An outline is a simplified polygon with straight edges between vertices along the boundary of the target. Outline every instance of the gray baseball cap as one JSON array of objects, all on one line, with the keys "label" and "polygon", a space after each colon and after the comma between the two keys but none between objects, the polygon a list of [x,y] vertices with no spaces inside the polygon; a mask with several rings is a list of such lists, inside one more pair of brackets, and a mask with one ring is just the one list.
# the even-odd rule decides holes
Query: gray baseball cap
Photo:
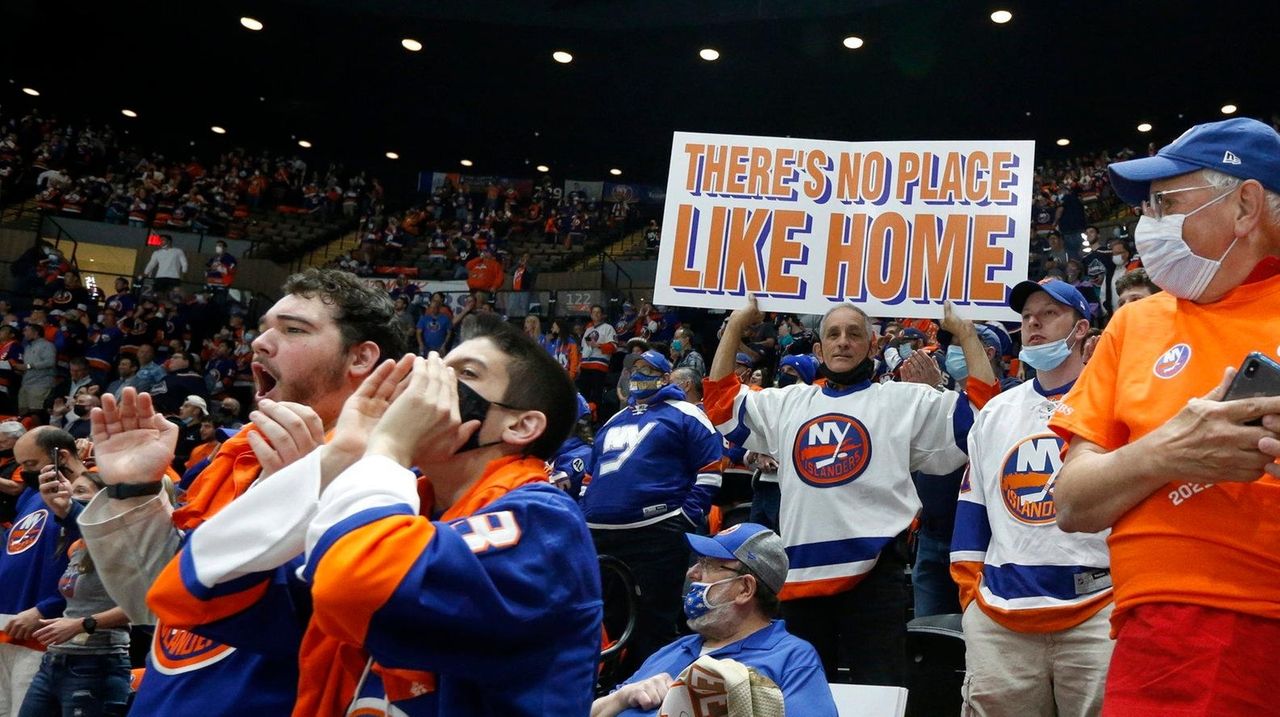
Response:
[{"label": "gray baseball cap", "polygon": [[686,538],[692,550],[698,555],[726,560],[737,560],[775,594],[779,593],[784,585],[789,567],[789,562],[782,539],[779,535],[763,525],[752,523],[740,523],[723,530],[715,536],[709,537],[686,533]]}]

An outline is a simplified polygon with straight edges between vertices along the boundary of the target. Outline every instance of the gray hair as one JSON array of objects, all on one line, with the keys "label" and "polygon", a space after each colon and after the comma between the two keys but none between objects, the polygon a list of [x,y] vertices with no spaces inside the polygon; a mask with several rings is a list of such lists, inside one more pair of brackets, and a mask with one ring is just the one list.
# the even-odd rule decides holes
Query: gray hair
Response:
[{"label": "gray hair", "polygon": [[874,325],[871,318],[862,309],[851,303],[843,303],[835,306],[828,310],[823,316],[819,325],[819,342],[825,337],[825,329],[826,323],[831,314],[838,310],[845,308],[851,309],[863,317],[865,324],[865,329],[866,335],[870,338],[875,336]]},{"label": "gray hair", "polygon": [[694,387],[701,395],[701,386],[702,376],[697,370],[689,367],[680,367],[673,370],[670,374],[669,381],[673,384],[682,386],[688,384]]},{"label": "gray hair", "polygon": [[[1245,180],[1235,176],[1224,173],[1220,171],[1206,168],[1201,170],[1201,174],[1207,183],[1222,193],[1232,191],[1242,184]],[[1275,192],[1264,188],[1265,200],[1272,220],[1280,223],[1280,193]]]},{"label": "gray hair", "polygon": [[21,437],[26,433],[26,429],[20,422],[14,421],[5,421],[0,423],[0,436],[16,439]]}]

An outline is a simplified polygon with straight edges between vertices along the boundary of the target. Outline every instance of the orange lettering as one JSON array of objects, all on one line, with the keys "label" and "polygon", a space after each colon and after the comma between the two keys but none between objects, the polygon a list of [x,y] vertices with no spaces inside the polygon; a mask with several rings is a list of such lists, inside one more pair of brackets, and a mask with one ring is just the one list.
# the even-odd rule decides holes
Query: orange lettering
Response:
[{"label": "orange lettering", "polygon": [[904,152],[899,155],[899,164],[896,184],[895,199],[905,203],[909,202],[910,187],[918,186],[921,168],[920,157],[914,152]]},{"label": "orange lettering", "polygon": [[861,198],[858,193],[859,181],[858,176],[860,169],[862,157],[861,153],[841,153],[839,157],[836,190],[837,199],[847,202],[857,201]]},{"label": "orange lettering", "polygon": [[1014,157],[1012,152],[995,152],[992,157],[992,167],[990,181],[990,198],[993,202],[1004,203],[1011,201],[1013,177],[1012,166]]},{"label": "orange lettering", "polygon": [[758,197],[765,195],[768,191],[769,177],[769,167],[771,162],[770,149],[763,147],[752,147],[751,152],[751,162],[748,172],[748,180],[746,190],[748,194]]},{"label": "orange lettering", "polygon": [[774,211],[770,239],[770,249],[768,277],[766,283],[768,292],[772,294],[794,296],[800,293],[801,280],[795,276],[784,274],[784,262],[801,260],[804,254],[804,246],[801,242],[790,240],[787,235],[793,230],[800,230],[806,228],[807,216],[805,212],[794,210]]},{"label": "orange lettering", "polygon": [[866,279],[866,284],[871,297],[885,301],[893,301],[899,297],[906,283],[909,237],[909,228],[905,218],[895,212],[887,212],[875,217],[870,232]]},{"label": "orange lettering", "polygon": [[694,194],[698,194],[698,184],[697,177],[700,163],[705,154],[706,146],[701,144],[686,144],[684,150],[689,157],[686,184],[686,191]]},{"label": "orange lettering", "polygon": [[973,219],[973,227],[969,287],[969,301],[974,302],[999,302],[1005,300],[1005,287],[1003,283],[988,279],[988,269],[1005,267],[1008,252],[1006,250],[991,243],[992,236],[998,234],[1007,235],[1010,231],[1011,218],[1001,215],[976,215]]},{"label": "orange lettering", "polygon": [[723,274],[722,267],[726,238],[726,232],[725,228],[728,210],[725,206],[714,206],[712,210],[708,240],[707,258],[704,266],[703,279],[703,288],[714,291],[720,291],[723,286]]},{"label": "orange lettering", "polygon": [[690,254],[696,246],[696,239],[693,235],[693,226],[697,212],[691,205],[683,204],[678,207],[677,220],[671,264],[670,280],[672,287],[693,289],[697,288],[700,278],[698,271],[691,268]]},{"label": "orange lettering", "polygon": [[866,214],[856,214],[851,217],[839,213],[830,215],[830,221],[826,253],[826,272],[824,280],[824,296],[839,301],[862,296],[862,279],[864,272],[865,240],[867,227]]},{"label": "orange lettering", "polygon": [[970,202],[976,203],[983,202],[986,198],[988,188],[987,181],[989,177],[984,178],[983,173],[989,174],[990,162],[987,153],[975,150],[968,158],[965,164],[965,198]]},{"label": "orange lettering", "polygon": [[733,195],[745,195],[746,187],[742,180],[741,170],[743,165],[743,161],[747,158],[749,149],[744,146],[734,146],[729,147],[729,154],[727,174],[726,193]]},{"label": "orange lettering", "polygon": [[964,215],[947,215],[940,242],[937,232],[940,221],[935,215],[920,214],[915,217],[910,254],[913,258],[907,296],[913,300],[927,299],[936,302],[945,297],[960,301],[964,296],[964,263],[968,246],[967,237],[968,217]]}]

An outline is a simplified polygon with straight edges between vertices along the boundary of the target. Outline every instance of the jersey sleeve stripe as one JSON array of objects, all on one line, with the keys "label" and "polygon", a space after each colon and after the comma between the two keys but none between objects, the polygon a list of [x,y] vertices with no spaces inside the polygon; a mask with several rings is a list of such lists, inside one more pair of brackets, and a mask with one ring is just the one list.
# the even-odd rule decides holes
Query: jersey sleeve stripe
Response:
[{"label": "jersey sleeve stripe", "polygon": [[865,561],[875,559],[885,547],[893,540],[889,537],[860,537],[791,546],[786,548],[791,570]]}]

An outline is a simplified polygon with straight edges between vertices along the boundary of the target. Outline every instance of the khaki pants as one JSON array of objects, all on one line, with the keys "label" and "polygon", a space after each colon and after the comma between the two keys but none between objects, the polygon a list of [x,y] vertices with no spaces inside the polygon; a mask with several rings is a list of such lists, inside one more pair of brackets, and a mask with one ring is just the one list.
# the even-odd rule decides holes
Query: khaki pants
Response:
[{"label": "khaki pants", "polygon": [[1101,711],[1106,675],[1114,644],[1109,637],[1109,622],[1113,605],[1108,605],[1083,623],[1067,630],[1047,633],[1021,633],[1010,630],[993,621],[980,609],[975,601],[965,610],[962,622],[966,647],[966,674],[963,690],[965,717],[1097,717]]},{"label": "khaki pants", "polygon": [[21,706],[29,686],[39,669],[44,652],[8,643],[0,643],[0,715],[16,715]]}]

